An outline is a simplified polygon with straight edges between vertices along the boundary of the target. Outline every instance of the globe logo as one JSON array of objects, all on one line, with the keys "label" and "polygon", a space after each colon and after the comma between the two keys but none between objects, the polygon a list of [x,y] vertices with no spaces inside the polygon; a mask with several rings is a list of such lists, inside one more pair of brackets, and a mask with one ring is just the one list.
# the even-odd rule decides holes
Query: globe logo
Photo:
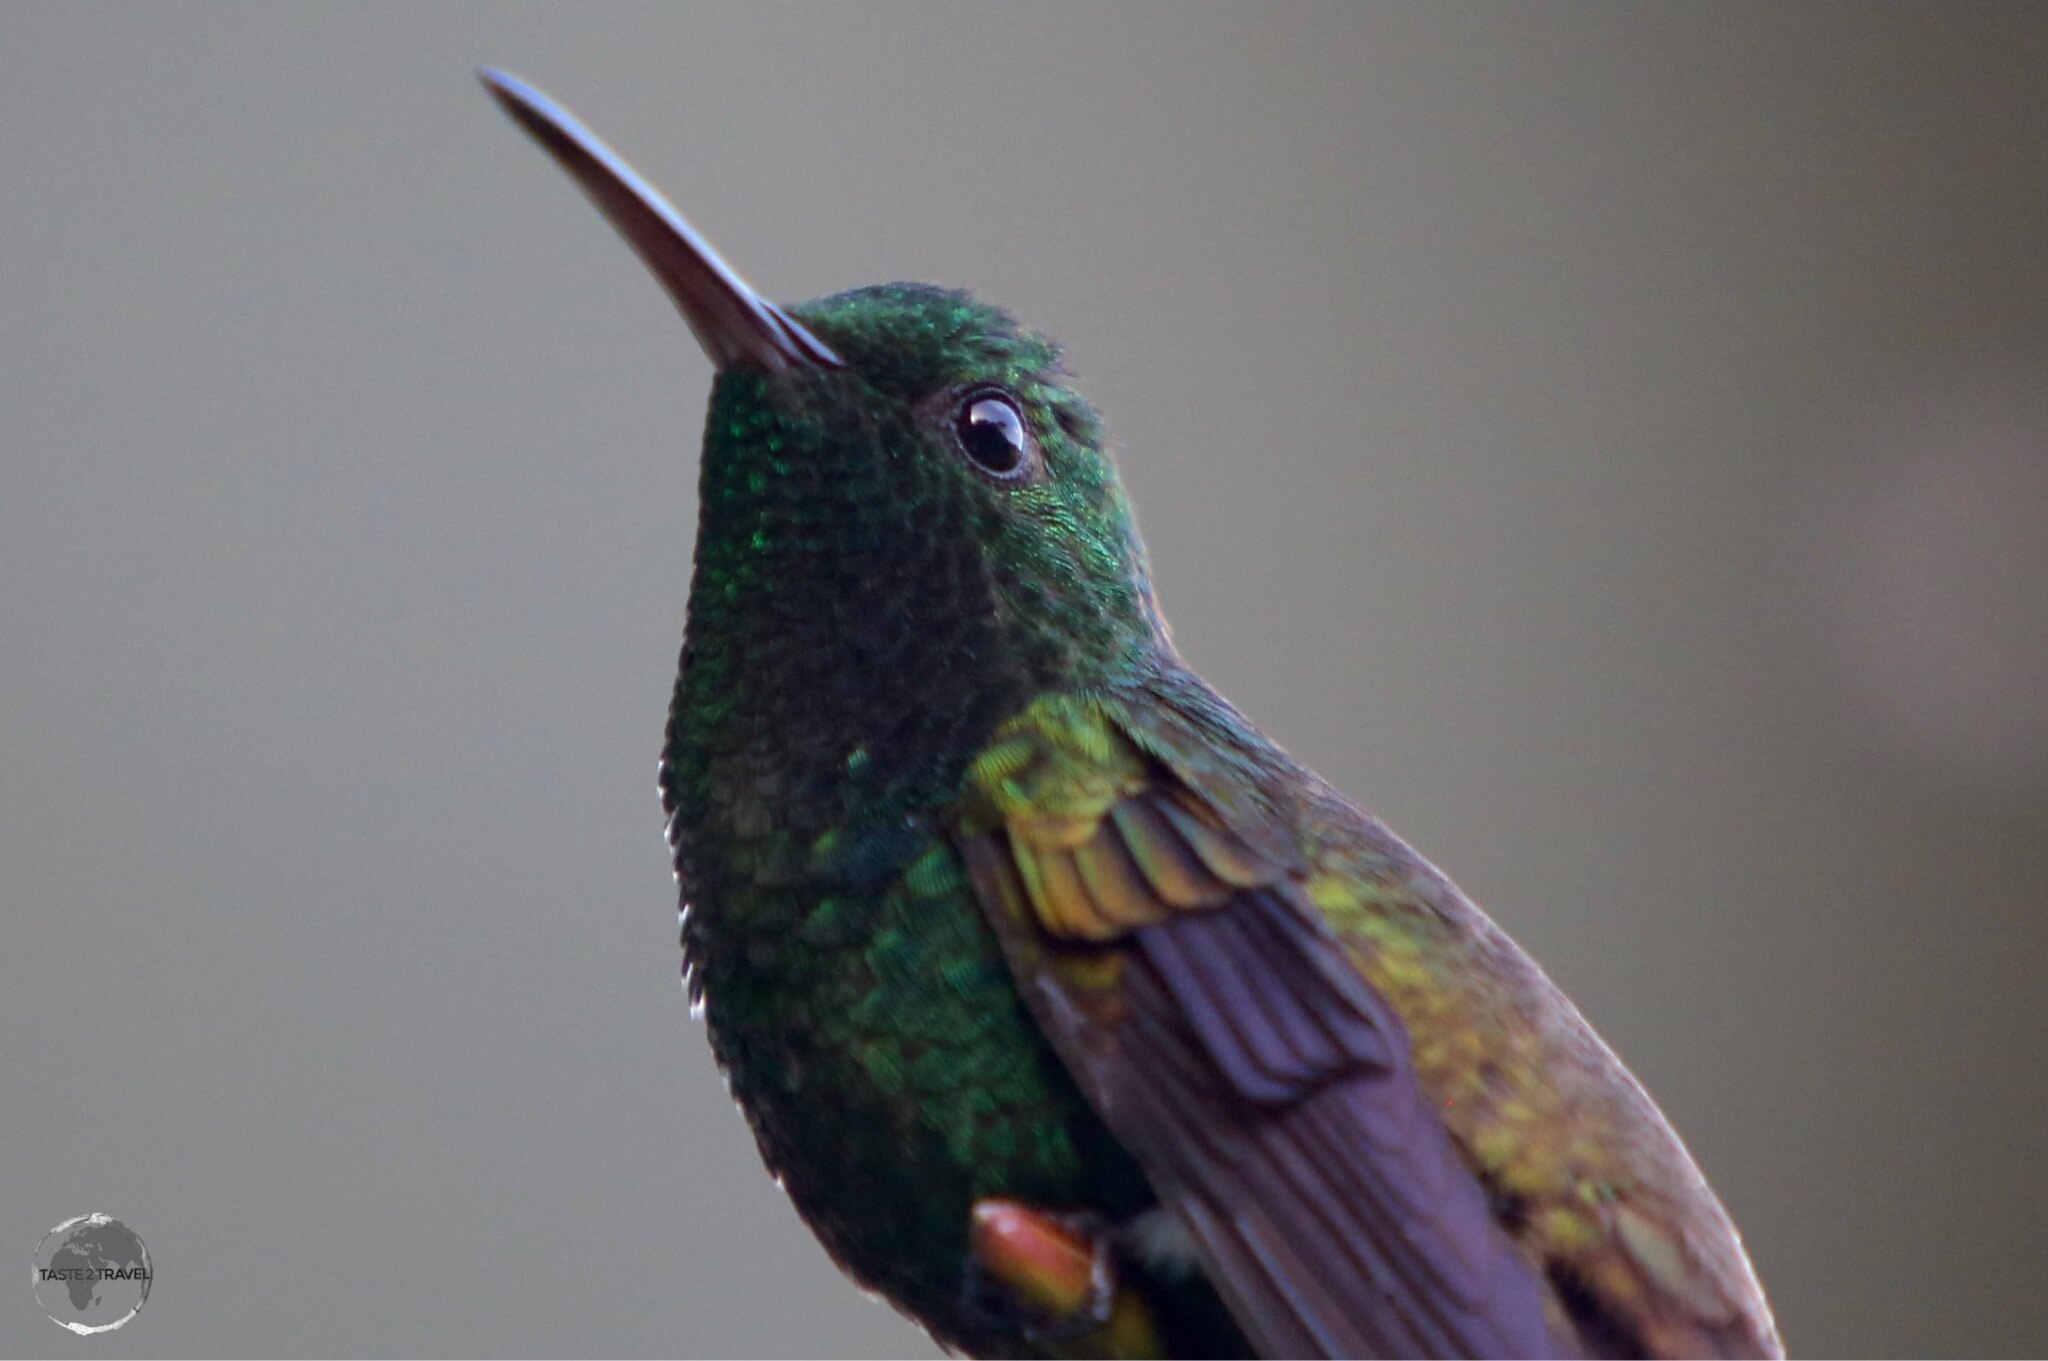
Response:
[{"label": "globe logo", "polygon": [[104,1333],[121,1327],[133,1319],[149,1296],[153,1274],[147,1250],[138,1236],[125,1225],[103,1213],[92,1213],[63,1222],[48,1232],[37,1249],[32,1279],[37,1300],[52,1321],[80,1335]]}]

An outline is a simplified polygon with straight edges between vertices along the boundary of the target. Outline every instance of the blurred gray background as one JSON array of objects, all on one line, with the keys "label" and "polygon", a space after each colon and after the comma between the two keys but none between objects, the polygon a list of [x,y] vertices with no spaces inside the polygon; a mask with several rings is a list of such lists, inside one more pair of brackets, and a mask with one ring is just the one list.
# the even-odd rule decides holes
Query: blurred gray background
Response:
[{"label": "blurred gray background", "polygon": [[901,276],[970,285],[1062,338],[1115,431],[1183,647],[1251,715],[1448,869],[1539,957],[1657,1094],[1742,1226],[1792,1347],[1811,1353],[2037,1353],[2048,1346],[2048,1005],[2048,7],[1301,8],[102,7],[0,7],[0,1070],[0,1260],[24,1265],[51,1224],[96,1209],[128,1221],[155,1253],[155,1295],[126,1331],[83,1344],[44,1321],[20,1272],[0,1280],[0,1351],[16,1354],[931,1354],[927,1340],[841,1279],[764,1174],[684,1006],[653,769],[682,617],[706,365],[658,288],[565,179],[482,95],[471,67],[499,62],[558,94],[661,183],[766,292],[790,299]]}]

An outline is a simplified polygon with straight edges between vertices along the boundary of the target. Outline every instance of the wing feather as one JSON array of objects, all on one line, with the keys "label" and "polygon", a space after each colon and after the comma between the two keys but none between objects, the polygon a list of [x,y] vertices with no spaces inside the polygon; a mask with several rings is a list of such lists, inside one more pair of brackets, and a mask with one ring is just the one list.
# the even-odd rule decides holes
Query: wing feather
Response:
[{"label": "wing feather", "polygon": [[[952,831],[1026,1000],[1086,1095],[1190,1233],[1204,1267],[1248,1338],[1272,1355],[1780,1355],[1770,1311],[1732,1225],[1650,1099],[1537,969],[1425,861],[1263,740],[1195,677],[1178,673],[1095,694],[1047,694],[1004,726],[971,771]],[[1416,1052],[1403,1015],[1422,1029]]]},{"label": "wing feather", "polygon": [[1557,1355],[1570,1349],[1550,1325],[1543,1282],[1495,1222],[1484,1192],[1422,1096],[1403,1023],[1354,966],[1302,890],[1295,867],[1235,836],[1217,813],[1159,766],[1123,746],[1130,767],[1101,773],[1099,734],[1087,740],[1086,781],[1058,762],[1005,758],[1002,784],[958,838],[970,875],[1041,1021],[1112,1130],[1129,1145],[1190,1232],[1216,1286],[1256,1346],[1271,1355]]}]

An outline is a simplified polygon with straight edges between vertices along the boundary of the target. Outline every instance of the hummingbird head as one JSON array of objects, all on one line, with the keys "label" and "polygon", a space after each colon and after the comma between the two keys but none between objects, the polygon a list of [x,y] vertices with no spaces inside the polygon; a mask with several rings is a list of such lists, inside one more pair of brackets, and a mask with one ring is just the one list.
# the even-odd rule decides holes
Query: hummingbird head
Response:
[{"label": "hummingbird head", "polygon": [[743,638],[757,662],[783,657],[779,679],[804,671],[806,685],[865,693],[911,686],[930,696],[950,678],[1030,693],[1052,682],[1084,683],[1170,645],[1150,593],[1143,548],[1095,412],[1073,387],[1055,345],[966,293],[910,283],[860,288],[785,309],[757,295],[652,187],[561,107],[512,76],[486,71],[484,82],[510,114],[553,154],[666,286],[717,369],[705,434],[691,633]]}]

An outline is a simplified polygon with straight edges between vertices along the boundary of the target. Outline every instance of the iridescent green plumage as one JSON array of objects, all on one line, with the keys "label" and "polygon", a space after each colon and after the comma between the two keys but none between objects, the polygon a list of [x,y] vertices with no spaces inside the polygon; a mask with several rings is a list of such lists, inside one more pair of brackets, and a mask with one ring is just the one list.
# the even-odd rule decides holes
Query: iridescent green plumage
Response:
[{"label": "iridescent green plumage", "polygon": [[[686,953],[718,1054],[773,1166],[827,1244],[861,1278],[978,1352],[1006,1350],[967,1309],[961,1285],[970,1203],[993,1194],[1128,1218],[1152,1200],[1141,1173],[1096,1119],[1022,1005],[950,838],[966,762],[997,725],[1053,679],[1106,663],[1150,633],[1147,606],[1122,549],[1017,535],[1015,552],[987,550],[1000,506],[971,472],[915,457],[925,438],[905,415],[933,374],[971,362],[977,380],[999,378],[1036,398],[1047,457],[1072,458],[1072,477],[1034,495],[1045,524],[1126,523],[1114,474],[1093,446],[1095,418],[1072,394],[1050,387],[1054,352],[964,296],[907,286],[833,298],[795,312],[856,365],[867,354],[879,379],[828,374],[792,409],[764,401],[771,381],[743,371],[722,376],[712,399],[700,489],[701,520],[688,635],[664,763],[664,789],[687,903]],[[986,607],[993,581],[1016,583],[1016,599],[998,615]]]},{"label": "iridescent green plumage", "polygon": [[[1182,664],[1154,604],[1141,545],[1097,421],[1044,341],[964,294],[910,284],[862,289],[784,311],[755,297],[644,185],[542,96],[497,76],[498,95],[577,177],[662,277],[721,366],[707,422],[689,623],[663,762],[663,792],[685,905],[685,966],[717,1053],[769,1163],[835,1258],[953,1346],[991,1355],[1105,1346],[1083,1317],[1047,1322],[991,1291],[969,1237],[977,1207],[1000,1201],[1092,1237],[1131,1337],[1181,1353],[1768,1353],[1777,1337],[1731,1224],[1648,1098],[1536,968],[1434,868],[1264,738]],[[1015,422],[1014,463],[971,422],[986,401]]]}]

